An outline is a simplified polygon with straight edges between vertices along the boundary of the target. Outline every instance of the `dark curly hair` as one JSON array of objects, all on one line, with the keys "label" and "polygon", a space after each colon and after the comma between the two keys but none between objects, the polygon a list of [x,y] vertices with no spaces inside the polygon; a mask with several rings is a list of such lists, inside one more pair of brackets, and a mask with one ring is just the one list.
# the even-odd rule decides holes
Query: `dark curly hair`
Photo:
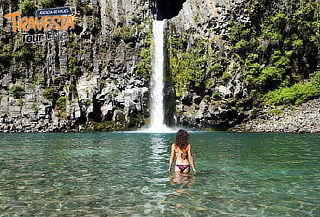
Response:
[{"label": "dark curly hair", "polygon": [[185,149],[189,143],[189,134],[186,130],[180,129],[176,134],[176,139],[175,144],[181,149]]}]

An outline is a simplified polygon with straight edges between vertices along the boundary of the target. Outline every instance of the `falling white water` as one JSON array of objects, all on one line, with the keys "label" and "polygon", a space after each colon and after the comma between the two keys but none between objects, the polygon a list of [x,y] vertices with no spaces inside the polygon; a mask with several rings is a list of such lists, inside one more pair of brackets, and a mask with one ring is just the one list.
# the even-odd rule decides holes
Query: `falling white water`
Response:
[{"label": "falling white water", "polygon": [[161,21],[153,20],[153,32],[154,50],[153,65],[151,81],[151,120],[149,129],[146,130],[149,132],[168,132],[173,131],[167,127],[164,123],[164,99],[163,95],[164,83],[163,79],[164,73],[164,29],[165,21]]}]

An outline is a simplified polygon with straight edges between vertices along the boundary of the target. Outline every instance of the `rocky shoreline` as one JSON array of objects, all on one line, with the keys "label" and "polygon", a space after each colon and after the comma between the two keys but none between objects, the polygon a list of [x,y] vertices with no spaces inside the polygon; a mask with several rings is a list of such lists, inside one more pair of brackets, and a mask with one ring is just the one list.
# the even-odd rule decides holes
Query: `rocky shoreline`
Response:
[{"label": "rocky shoreline", "polygon": [[311,100],[298,106],[294,108],[290,109],[281,110],[277,108],[265,108],[257,114],[255,118],[234,127],[230,129],[231,131],[244,132],[274,132],[297,133],[320,133],[320,98]]},{"label": "rocky shoreline", "polygon": [[[320,98],[314,99],[295,107],[291,108],[282,109],[274,107],[267,107],[253,115],[252,118],[240,124],[228,129],[228,131],[237,132],[252,132],[297,133],[316,133],[320,134]],[[28,128],[21,127],[21,123],[11,123],[5,128],[1,128],[0,132],[10,133],[23,132],[27,133],[32,132],[79,132],[94,131],[94,126],[88,125],[89,126],[82,125],[75,127],[70,126],[67,122],[62,122],[58,124],[54,122],[44,120],[29,126]],[[113,129],[99,129],[103,131],[110,131],[123,130],[120,128],[115,128]]]}]

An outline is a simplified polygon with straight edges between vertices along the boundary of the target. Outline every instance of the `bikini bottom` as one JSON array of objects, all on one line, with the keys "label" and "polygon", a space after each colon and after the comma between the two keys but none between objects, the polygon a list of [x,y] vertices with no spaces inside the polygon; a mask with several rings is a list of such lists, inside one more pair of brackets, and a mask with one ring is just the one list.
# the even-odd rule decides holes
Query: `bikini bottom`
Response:
[{"label": "bikini bottom", "polygon": [[190,165],[176,165],[178,164],[174,165],[179,168],[180,172],[182,172],[187,169],[190,169]]}]

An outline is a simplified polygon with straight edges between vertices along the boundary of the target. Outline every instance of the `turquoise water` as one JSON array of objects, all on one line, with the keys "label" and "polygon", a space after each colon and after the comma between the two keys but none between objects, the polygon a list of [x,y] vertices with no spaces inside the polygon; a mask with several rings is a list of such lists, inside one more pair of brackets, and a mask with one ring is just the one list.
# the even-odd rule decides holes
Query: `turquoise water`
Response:
[{"label": "turquoise water", "polygon": [[167,171],[170,146],[174,138],[174,134],[104,133],[68,133],[46,134],[0,134],[0,216],[320,216],[320,135],[278,134],[259,134],[215,132],[207,133],[191,133],[191,142],[198,173],[187,177],[170,177]]}]

